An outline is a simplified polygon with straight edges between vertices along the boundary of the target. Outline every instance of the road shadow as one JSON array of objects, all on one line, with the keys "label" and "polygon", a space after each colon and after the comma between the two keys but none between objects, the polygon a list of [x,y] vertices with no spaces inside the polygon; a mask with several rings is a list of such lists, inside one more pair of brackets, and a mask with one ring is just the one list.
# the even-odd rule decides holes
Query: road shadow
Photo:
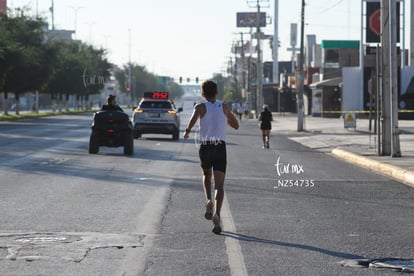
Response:
[{"label": "road shadow", "polygon": [[295,248],[303,250],[311,251],[339,258],[352,260],[355,259],[363,259],[364,257],[357,255],[349,253],[334,251],[314,246],[301,244],[278,241],[260,238],[246,235],[227,231],[223,231],[220,235],[238,240],[244,242],[250,242],[266,244],[278,246],[285,247]]}]

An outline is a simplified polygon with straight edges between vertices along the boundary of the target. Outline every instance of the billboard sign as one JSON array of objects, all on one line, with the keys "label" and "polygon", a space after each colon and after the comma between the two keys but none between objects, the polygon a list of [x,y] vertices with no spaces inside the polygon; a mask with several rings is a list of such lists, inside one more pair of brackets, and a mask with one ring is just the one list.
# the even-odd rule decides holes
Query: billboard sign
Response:
[{"label": "billboard sign", "polygon": [[295,23],[291,23],[290,38],[290,45],[294,47],[295,46],[297,45],[297,24]]},{"label": "billboard sign", "polygon": [[7,13],[7,0],[0,0],[0,15],[6,15]]},{"label": "billboard sign", "polygon": [[[257,13],[255,12],[240,12],[242,13],[237,13],[237,27],[257,27]],[[260,12],[259,17],[259,27],[266,27],[266,13],[264,12]]]},{"label": "billboard sign", "polygon": [[[382,25],[381,18],[381,11],[380,2],[366,2],[366,43],[379,43],[381,39],[381,33],[382,35],[381,29]],[[400,22],[399,18],[400,12],[400,3],[398,2],[396,3],[397,25],[397,42],[400,42]]]}]

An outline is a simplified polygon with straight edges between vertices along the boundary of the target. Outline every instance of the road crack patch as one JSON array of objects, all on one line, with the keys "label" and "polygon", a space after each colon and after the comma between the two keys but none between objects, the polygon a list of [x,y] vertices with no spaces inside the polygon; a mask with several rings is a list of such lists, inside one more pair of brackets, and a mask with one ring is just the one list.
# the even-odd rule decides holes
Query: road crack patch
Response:
[{"label": "road crack patch", "polygon": [[143,234],[109,233],[87,232],[47,232],[43,233],[39,232],[31,232],[29,233],[0,233],[0,260],[5,260],[16,261],[23,260],[27,261],[46,260],[61,260],[77,262],[82,262],[92,250],[115,248],[121,250],[127,248],[139,248],[144,246],[143,239],[147,236]]}]

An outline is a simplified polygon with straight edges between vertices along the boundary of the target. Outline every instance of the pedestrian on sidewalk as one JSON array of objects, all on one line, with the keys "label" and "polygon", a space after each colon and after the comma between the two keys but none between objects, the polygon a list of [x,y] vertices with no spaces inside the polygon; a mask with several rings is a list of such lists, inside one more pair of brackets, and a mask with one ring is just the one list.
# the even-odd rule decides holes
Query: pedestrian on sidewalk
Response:
[{"label": "pedestrian on sidewalk", "polygon": [[260,128],[262,132],[263,146],[263,148],[269,148],[269,140],[270,132],[272,127],[272,123],[271,123],[273,120],[272,114],[269,110],[269,108],[267,104],[263,105],[263,110],[260,115],[259,118],[260,124]]},{"label": "pedestrian on sidewalk", "polygon": [[241,103],[239,102],[237,102],[237,114],[239,117],[240,122],[242,119],[243,111],[243,107]]},{"label": "pedestrian on sidewalk", "polygon": [[249,117],[248,114],[249,116],[249,105],[247,101],[243,104],[243,112],[246,119],[250,118]]},{"label": "pedestrian on sidewalk", "polygon": [[[217,84],[209,79],[202,84],[202,95],[206,101],[198,104],[195,107],[184,134],[184,139],[188,139],[191,130],[200,118],[200,124],[199,128],[200,140],[199,157],[203,176],[202,178],[203,188],[206,200],[206,206],[205,219],[213,221],[214,226],[212,231],[216,234],[220,234],[222,230],[221,224],[220,213],[224,197],[224,184],[227,161],[226,152],[226,145],[225,141],[226,135],[226,124],[235,129],[239,129],[239,123],[228,106],[217,100],[218,93]],[[212,177],[214,173],[214,187],[215,191],[214,202],[212,198]]]}]

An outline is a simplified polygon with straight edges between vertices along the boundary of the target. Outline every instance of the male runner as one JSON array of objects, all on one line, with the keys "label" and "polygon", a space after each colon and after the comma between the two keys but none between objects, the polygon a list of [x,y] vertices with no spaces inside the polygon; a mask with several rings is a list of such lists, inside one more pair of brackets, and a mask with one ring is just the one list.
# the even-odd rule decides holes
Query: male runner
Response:
[{"label": "male runner", "polygon": [[[202,83],[202,95],[207,101],[195,105],[193,113],[187,125],[183,138],[188,140],[191,129],[200,118],[200,147],[199,152],[200,162],[203,174],[203,188],[206,199],[207,200],[205,218],[213,221],[214,227],[212,231],[216,234],[220,234],[222,230],[220,218],[220,213],[224,197],[224,182],[227,162],[225,138],[226,134],[226,125],[228,124],[235,129],[239,129],[239,123],[232,113],[228,106],[217,100],[218,91],[216,82],[209,80]],[[211,181],[213,173],[215,182],[215,198],[214,202],[212,201],[211,190]],[[214,205],[215,212],[213,216],[213,206]]]}]

